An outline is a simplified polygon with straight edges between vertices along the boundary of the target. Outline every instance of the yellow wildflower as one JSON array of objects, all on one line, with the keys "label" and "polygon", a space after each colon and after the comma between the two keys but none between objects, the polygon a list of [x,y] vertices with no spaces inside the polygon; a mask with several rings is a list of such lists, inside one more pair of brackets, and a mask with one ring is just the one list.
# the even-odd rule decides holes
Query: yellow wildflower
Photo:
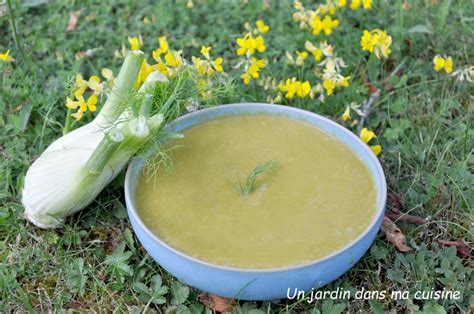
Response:
[{"label": "yellow wildflower", "polygon": [[333,80],[329,79],[325,79],[323,82],[323,86],[326,91],[326,92],[328,96],[332,95],[334,90],[336,86],[335,82]]},{"label": "yellow wildflower", "polygon": [[88,98],[87,102],[87,106],[89,110],[89,111],[94,112],[96,111],[96,105],[98,101],[98,97],[96,95],[92,95]]},{"label": "yellow wildflower", "polygon": [[128,37],[128,41],[131,47],[131,50],[136,50],[140,49],[142,43],[139,37]]},{"label": "yellow wildflower", "polygon": [[317,62],[321,61],[323,54],[322,50],[319,48],[314,46],[310,41],[306,41],[305,44],[305,48],[310,52],[311,52],[314,58]]},{"label": "yellow wildflower", "polygon": [[318,14],[314,18],[312,25],[313,31],[312,30],[313,35],[319,35],[319,33],[323,30],[326,35],[330,35],[332,33],[332,29],[338,27],[340,22],[336,19],[333,20],[331,16],[327,15],[326,15],[322,21]]},{"label": "yellow wildflower", "polygon": [[392,37],[387,34],[386,32],[379,29],[375,29],[370,31],[364,30],[360,43],[361,43],[362,50],[369,51],[370,53],[374,53],[379,60],[383,55],[386,59],[391,52],[390,47],[392,41]]},{"label": "yellow wildflower", "polygon": [[296,81],[296,77],[291,79],[287,79],[284,84],[282,83],[278,86],[281,91],[286,92],[285,97],[289,99],[293,98],[296,95],[301,98],[303,98],[310,94],[311,90],[311,87],[309,81],[302,82],[297,80]]},{"label": "yellow wildflower", "polygon": [[141,85],[146,79],[151,72],[151,67],[145,58],[142,63],[135,83],[134,86],[135,89],[138,89]]},{"label": "yellow wildflower", "polygon": [[222,64],[223,62],[223,58],[219,57],[217,58],[216,58],[212,64],[214,68],[217,72],[222,72],[223,70]]},{"label": "yellow wildflower", "polygon": [[345,7],[347,4],[347,0],[338,0],[338,6],[341,7]]},{"label": "yellow wildflower", "polygon": [[165,56],[165,60],[168,65],[172,67],[177,67],[182,63],[182,59],[179,52],[173,52],[169,51]]},{"label": "yellow wildflower", "polygon": [[356,10],[360,7],[361,3],[361,0],[351,0],[350,9],[352,10]]},{"label": "yellow wildflower", "polygon": [[202,46],[200,51],[203,56],[207,59],[211,58],[210,57],[209,53],[212,48],[213,47],[208,46],[210,47]]},{"label": "yellow wildflower", "polygon": [[99,77],[95,75],[94,75],[90,77],[88,82],[87,84],[89,88],[90,89],[94,91],[94,94],[98,94],[103,90],[103,86],[100,84],[101,82]]},{"label": "yellow wildflower", "polygon": [[270,29],[271,28],[267,25],[261,20],[257,20],[256,22],[256,26],[259,32],[262,33],[267,33]]},{"label": "yellow wildflower", "polygon": [[368,128],[363,128],[361,131],[359,136],[364,143],[368,143],[370,141],[377,136],[375,134],[373,131],[368,130]]},{"label": "yellow wildflower", "polygon": [[375,155],[377,156],[381,153],[382,149],[381,145],[372,145],[374,146],[370,146],[370,148]]},{"label": "yellow wildflower", "polygon": [[447,58],[443,58],[442,56],[438,55],[436,55],[433,60],[434,66],[435,71],[439,71],[442,69],[444,69],[446,73],[450,74],[453,70],[453,62],[452,57],[448,56]]},{"label": "yellow wildflower", "polygon": [[152,51],[152,56],[155,61],[159,62],[160,60],[160,56],[163,54],[167,53],[169,49],[169,45],[167,41],[167,37],[166,36],[162,36],[158,38],[159,44],[159,48],[156,49]]},{"label": "yellow wildflower", "polygon": [[192,9],[194,8],[194,4],[192,0],[188,0],[188,1],[186,5],[186,6],[188,9]]},{"label": "yellow wildflower", "polygon": [[266,49],[263,37],[259,36],[255,38],[249,33],[247,33],[243,38],[239,38],[235,41],[239,46],[238,50],[236,52],[238,56],[246,54],[252,55],[255,51],[256,50],[260,52],[264,52]]},{"label": "yellow wildflower", "polygon": [[259,73],[261,69],[265,67],[266,63],[265,64],[265,60],[262,59],[252,58],[250,64],[247,69],[241,76],[243,80],[245,85],[249,84],[252,78],[256,79],[260,77]]},{"label": "yellow wildflower", "polygon": [[66,100],[66,107],[69,109],[77,109],[78,105],[78,102],[72,100],[71,98],[67,97]]},{"label": "yellow wildflower", "polygon": [[308,52],[304,51],[302,52],[298,52],[297,50],[296,54],[297,53],[296,65],[303,65],[305,60],[308,56]]},{"label": "yellow wildflower", "polygon": [[[363,128],[360,133],[359,136],[363,142],[367,144],[369,142],[374,138],[376,137],[375,133],[374,132],[367,129],[368,128]],[[376,156],[379,155],[382,150],[382,149],[381,145],[374,145],[369,147]]]},{"label": "yellow wildflower", "polygon": [[372,8],[372,0],[363,0],[363,5],[364,9],[366,9],[367,10]]},{"label": "yellow wildflower", "polygon": [[84,110],[83,112],[80,108],[76,113],[71,114],[71,116],[75,118],[78,121],[80,121],[82,118],[84,114]]},{"label": "yellow wildflower", "polygon": [[4,53],[0,53],[0,61],[6,62],[10,62],[15,61],[9,54],[10,50],[8,50]]},{"label": "yellow wildflower", "polygon": [[[77,74],[75,77],[75,85],[77,89],[83,89],[85,92],[85,90],[87,87],[87,83],[83,78],[81,74]],[[83,93],[82,91],[81,95]]]},{"label": "yellow wildflower", "polygon": [[351,119],[350,112],[350,106],[347,106],[342,116],[343,121],[347,121],[347,120]]},{"label": "yellow wildflower", "polygon": [[114,78],[112,70],[111,70],[107,68],[103,68],[101,71],[102,76],[108,81],[112,80]]}]

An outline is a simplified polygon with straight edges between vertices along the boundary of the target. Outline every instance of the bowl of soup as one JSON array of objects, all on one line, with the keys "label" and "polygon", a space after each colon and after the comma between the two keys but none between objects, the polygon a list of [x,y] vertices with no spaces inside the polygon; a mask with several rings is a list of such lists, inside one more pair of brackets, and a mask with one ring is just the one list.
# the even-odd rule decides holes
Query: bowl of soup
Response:
[{"label": "bowl of soup", "polygon": [[269,300],[291,297],[295,291],[306,291],[323,286],[341,276],[359,260],[371,245],[381,225],[386,201],[386,180],[379,161],[366,144],[344,127],[324,117],[304,110],[272,104],[242,103],[218,106],[193,112],[180,117],[165,127],[167,131],[180,133],[184,137],[159,144],[173,165],[163,166],[167,160],[157,161],[159,153],[154,149],[130,162],[125,181],[125,196],[128,213],[133,229],[142,245],[157,263],[182,282],[204,291],[222,296],[246,300]]}]

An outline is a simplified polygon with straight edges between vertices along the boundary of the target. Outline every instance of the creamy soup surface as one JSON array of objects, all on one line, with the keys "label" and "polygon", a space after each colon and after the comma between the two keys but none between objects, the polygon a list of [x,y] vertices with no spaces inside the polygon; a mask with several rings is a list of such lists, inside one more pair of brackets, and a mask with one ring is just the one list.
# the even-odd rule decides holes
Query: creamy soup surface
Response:
[{"label": "creamy soup surface", "polygon": [[[184,131],[184,138],[166,144],[175,148],[170,152],[174,169],[170,172],[160,168],[155,172],[145,169],[139,177],[136,193],[136,206],[140,217],[153,233],[174,248],[198,259],[222,266],[262,269],[282,267],[301,264],[326,256],[348,244],[363,232],[375,214],[376,193],[372,177],[368,169],[356,155],[336,138],[306,123],[275,116],[261,115],[242,115],[212,120]],[[257,177],[254,191],[246,197],[234,189],[239,179],[244,184],[247,177],[256,166],[270,160],[276,161],[277,166]]]}]

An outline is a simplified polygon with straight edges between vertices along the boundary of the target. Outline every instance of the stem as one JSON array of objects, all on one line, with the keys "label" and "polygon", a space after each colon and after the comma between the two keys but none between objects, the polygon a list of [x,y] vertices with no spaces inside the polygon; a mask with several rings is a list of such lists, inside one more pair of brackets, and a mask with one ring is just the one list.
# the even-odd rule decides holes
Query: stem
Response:
[{"label": "stem", "polygon": [[106,165],[113,156],[123,140],[124,136],[121,131],[116,128],[112,128],[106,133],[104,137],[88,160],[86,164],[89,173],[94,174],[100,174]]},{"label": "stem", "polygon": [[66,118],[65,124],[63,128],[63,135],[65,135],[70,132],[72,122],[72,118],[71,113],[72,115],[72,109],[68,108]]},{"label": "stem", "polygon": [[379,97],[381,93],[380,89],[377,89],[377,91],[371,95],[369,99],[364,103],[363,108],[363,114],[358,125],[357,134],[360,134],[361,131],[364,126],[365,121],[370,112],[371,107],[373,104]]},{"label": "stem", "polygon": [[118,76],[115,80],[111,91],[106,102],[96,118],[98,122],[106,122],[112,125],[119,117],[126,108],[125,102],[130,95],[141,67],[144,57],[143,51],[130,51],[126,57]]},{"label": "stem", "polygon": [[10,22],[12,30],[13,37],[15,44],[17,47],[23,58],[23,51],[19,43],[18,39],[18,35],[16,27],[15,18],[15,17],[14,13],[12,9],[11,0],[6,0],[7,5],[8,7],[10,18]]}]

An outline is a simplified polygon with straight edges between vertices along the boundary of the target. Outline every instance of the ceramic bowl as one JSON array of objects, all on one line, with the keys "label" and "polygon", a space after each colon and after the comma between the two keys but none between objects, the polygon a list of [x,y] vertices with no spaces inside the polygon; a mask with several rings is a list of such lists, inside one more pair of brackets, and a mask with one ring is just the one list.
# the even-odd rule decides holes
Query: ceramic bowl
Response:
[{"label": "ceramic bowl", "polygon": [[[288,267],[265,269],[242,269],[217,265],[190,256],[170,246],[153,233],[143,222],[137,212],[135,198],[136,182],[147,155],[133,160],[128,167],[125,183],[125,195],[128,214],[134,231],[142,245],[157,263],[182,282],[199,289],[217,295],[245,300],[270,300],[291,297],[295,291],[306,291],[321,287],[343,275],[360,259],[372,244],[381,225],[386,201],[386,183],[384,173],[377,158],[366,144],[344,127],[324,117],[307,111],[285,106],[253,103],[242,103],[238,104],[223,105],[201,110],[184,115],[165,127],[179,132],[199,124],[222,117],[245,114],[264,114],[281,116],[306,122],[336,137],[356,153],[369,169],[375,183],[377,199],[375,208],[366,208],[374,213],[372,220],[365,230],[349,244],[327,256],[307,263]],[[286,254],[283,246],[280,254]]]}]

